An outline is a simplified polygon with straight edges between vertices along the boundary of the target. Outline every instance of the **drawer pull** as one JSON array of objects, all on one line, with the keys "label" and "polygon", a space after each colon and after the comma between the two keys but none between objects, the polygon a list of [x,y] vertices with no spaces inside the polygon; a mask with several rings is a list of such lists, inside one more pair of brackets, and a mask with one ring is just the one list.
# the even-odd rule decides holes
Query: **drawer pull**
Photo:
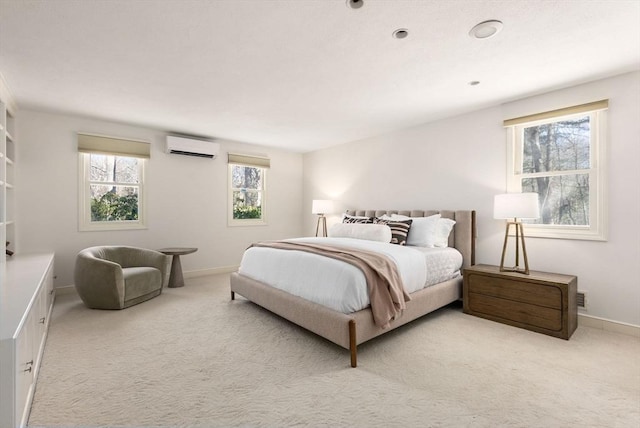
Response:
[{"label": "drawer pull", "polygon": [[45,322],[45,317],[44,317],[42,318],[41,318],[39,322],[42,324],[46,323]]},{"label": "drawer pull", "polygon": [[23,372],[28,373],[30,373],[32,371],[32,367],[30,365],[27,369],[23,370]]}]

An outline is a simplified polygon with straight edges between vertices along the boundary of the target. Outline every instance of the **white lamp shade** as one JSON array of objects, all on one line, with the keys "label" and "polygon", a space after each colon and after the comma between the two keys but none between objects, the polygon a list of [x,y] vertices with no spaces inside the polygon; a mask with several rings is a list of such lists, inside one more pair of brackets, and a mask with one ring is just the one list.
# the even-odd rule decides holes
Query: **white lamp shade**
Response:
[{"label": "white lamp shade", "polygon": [[525,219],[535,219],[540,217],[539,212],[538,193],[509,193],[496,195],[494,199],[494,219],[512,219],[516,218]]},{"label": "white lamp shade", "polygon": [[315,214],[324,214],[331,213],[333,210],[333,201],[329,200],[313,200],[312,205],[312,213]]}]

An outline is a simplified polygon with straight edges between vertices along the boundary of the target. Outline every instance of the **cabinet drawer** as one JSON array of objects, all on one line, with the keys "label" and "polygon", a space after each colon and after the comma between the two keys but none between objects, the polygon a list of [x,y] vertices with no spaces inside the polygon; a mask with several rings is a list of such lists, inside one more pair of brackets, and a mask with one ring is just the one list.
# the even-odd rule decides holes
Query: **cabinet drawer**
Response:
[{"label": "cabinet drawer", "polygon": [[470,292],[468,295],[468,310],[475,315],[483,316],[487,316],[493,319],[498,318],[505,322],[510,321],[532,327],[536,327],[552,331],[561,331],[563,327],[562,320],[562,311],[558,309],[535,305],[523,302],[511,301],[496,297]]},{"label": "cabinet drawer", "polygon": [[508,279],[483,275],[474,274],[470,274],[468,280],[469,292],[482,294],[523,303],[561,310],[562,308],[562,293],[560,288],[556,286],[537,283],[533,283],[526,281],[518,281],[511,278]]}]

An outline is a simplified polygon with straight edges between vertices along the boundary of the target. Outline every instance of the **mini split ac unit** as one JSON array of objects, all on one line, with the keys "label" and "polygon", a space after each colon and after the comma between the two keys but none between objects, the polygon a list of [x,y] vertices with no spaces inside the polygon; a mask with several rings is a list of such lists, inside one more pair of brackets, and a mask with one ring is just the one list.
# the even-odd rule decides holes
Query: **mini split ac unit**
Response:
[{"label": "mini split ac unit", "polygon": [[167,136],[166,145],[166,149],[167,153],[209,158],[214,159],[217,157],[220,149],[220,145],[214,142],[183,137],[173,136]]}]

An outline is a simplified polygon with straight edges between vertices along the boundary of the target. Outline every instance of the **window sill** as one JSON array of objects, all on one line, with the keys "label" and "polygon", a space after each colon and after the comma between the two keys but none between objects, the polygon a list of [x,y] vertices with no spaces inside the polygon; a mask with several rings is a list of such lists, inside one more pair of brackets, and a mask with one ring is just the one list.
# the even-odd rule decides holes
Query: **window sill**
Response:
[{"label": "window sill", "polygon": [[576,240],[607,241],[606,231],[600,230],[593,230],[589,228],[578,228],[580,227],[573,228],[546,226],[538,226],[523,224],[525,237],[538,238],[563,239]]},{"label": "window sill", "polygon": [[79,231],[83,232],[98,231],[111,231],[134,230],[141,230],[148,229],[146,225],[138,222],[133,223],[115,222],[109,222],[107,223],[99,223],[83,224],[79,226]]}]

